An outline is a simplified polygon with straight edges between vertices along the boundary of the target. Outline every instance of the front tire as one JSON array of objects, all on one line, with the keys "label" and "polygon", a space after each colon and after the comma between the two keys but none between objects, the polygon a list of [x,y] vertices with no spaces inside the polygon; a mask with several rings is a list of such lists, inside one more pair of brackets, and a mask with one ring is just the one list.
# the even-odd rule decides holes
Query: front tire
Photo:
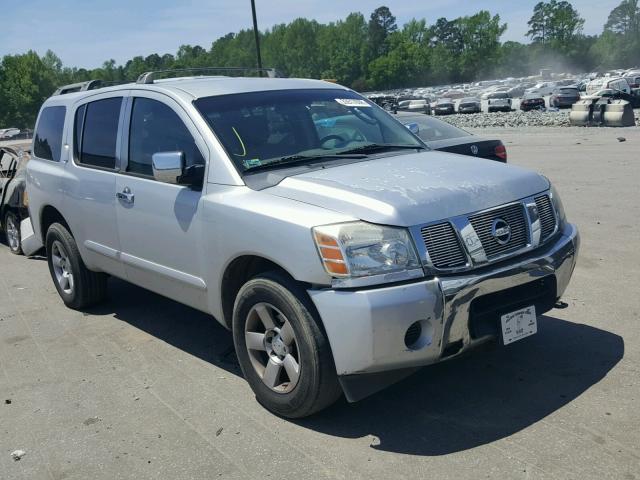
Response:
[{"label": "front tire", "polygon": [[241,288],[236,298],[233,316],[233,335],[236,352],[243,373],[259,402],[269,410],[280,416],[291,418],[305,417],[325,408],[335,402],[341,393],[328,340],[321,327],[320,320],[305,292],[295,281],[277,272],[268,272],[252,279]]},{"label": "front tire", "polygon": [[90,271],[86,266],[81,257],[75,240],[66,227],[58,223],[54,223],[49,227],[46,237],[46,244],[47,260],[51,276],[58,292],[65,304],[70,308],[79,310],[96,304],[104,300],[106,296],[107,282],[107,274]]},{"label": "front tire", "polygon": [[21,255],[23,254],[21,241],[20,222],[16,214],[12,212],[7,212],[5,216],[4,222],[5,236],[11,253],[17,255]]}]

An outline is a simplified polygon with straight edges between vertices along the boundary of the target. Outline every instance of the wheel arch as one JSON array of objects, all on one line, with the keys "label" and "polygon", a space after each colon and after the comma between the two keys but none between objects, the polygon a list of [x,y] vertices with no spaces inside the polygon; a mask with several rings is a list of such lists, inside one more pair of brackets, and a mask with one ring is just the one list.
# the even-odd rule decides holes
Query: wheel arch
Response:
[{"label": "wheel arch", "polygon": [[64,217],[57,208],[51,205],[47,205],[42,208],[40,215],[39,224],[41,236],[44,245],[46,242],[46,235],[49,228],[53,223],[59,223],[63,225],[69,232],[73,237],[73,233],[70,228],[68,223]]},{"label": "wheel arch", "polygon": [[257,275],[270,271],[278,271],[292,280],[298,282],[286,269],[274,261],[259,255],[251,254],[245,254],[237,257],[227,264],[221,279],[221,287],[220,296],[224,323],[230,330],[232,326],[233,308],[238,293],[242,286],[249,280]]}]

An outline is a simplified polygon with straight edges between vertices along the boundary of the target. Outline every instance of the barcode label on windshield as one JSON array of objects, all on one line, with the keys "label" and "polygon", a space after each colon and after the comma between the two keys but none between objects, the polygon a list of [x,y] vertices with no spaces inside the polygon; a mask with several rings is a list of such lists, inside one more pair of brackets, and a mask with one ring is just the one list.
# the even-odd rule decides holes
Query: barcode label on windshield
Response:
[{"label": "barcode label on windshield", "polygon": [[369,105],[365,100],[359,99],[335,99],[335,101],[345,106],[350,107],[370,107],[370,103]]}]

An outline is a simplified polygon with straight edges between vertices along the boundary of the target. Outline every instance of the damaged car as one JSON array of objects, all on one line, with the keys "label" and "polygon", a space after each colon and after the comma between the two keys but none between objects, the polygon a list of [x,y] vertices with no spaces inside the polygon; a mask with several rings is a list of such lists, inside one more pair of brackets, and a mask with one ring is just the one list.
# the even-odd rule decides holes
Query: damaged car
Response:
[{"label": "damaged car", "polygon": [[9,147],[0,147],[0,226],[3,231],[11,253],[18,255],[23,253],[22,247],[21,226],[22,221],[28,218],[27,197],[25,190],[26,186],[26,167],[29,157],[29,152]]},{"label": "damaged car", "polygon": [[524,112],[535,110],[543,110],[546,108],[546,104],[545,100],[541,95],[534,93],[525,94],[520,103],[520,110]]}]

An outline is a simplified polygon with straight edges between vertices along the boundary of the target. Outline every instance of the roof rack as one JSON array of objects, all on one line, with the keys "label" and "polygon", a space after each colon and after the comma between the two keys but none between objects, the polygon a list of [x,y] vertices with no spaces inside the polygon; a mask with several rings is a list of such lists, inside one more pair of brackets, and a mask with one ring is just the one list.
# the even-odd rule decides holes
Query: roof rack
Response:
[{"label": "roof rack", "polygon": [[259,73],[261,77],[264,73],[268,78],[277,78],[282,76],[273,68],[256,68],[234,67],[196,67],[194,68],[186,68],[162,70],[145,72],[139,76],[136,82],[138,84],[153,84],[157,75],[169,73],[194,72],[198,71],[215,73],[230,72],[248,72]]},{"label": "roof rack", "polygon": [[67,85],[59,87],[52,95],[60,95],[77,92],[91,90],[101,88],[103,83],[100,79],[95,79],[93,80],[85,81]]}]

